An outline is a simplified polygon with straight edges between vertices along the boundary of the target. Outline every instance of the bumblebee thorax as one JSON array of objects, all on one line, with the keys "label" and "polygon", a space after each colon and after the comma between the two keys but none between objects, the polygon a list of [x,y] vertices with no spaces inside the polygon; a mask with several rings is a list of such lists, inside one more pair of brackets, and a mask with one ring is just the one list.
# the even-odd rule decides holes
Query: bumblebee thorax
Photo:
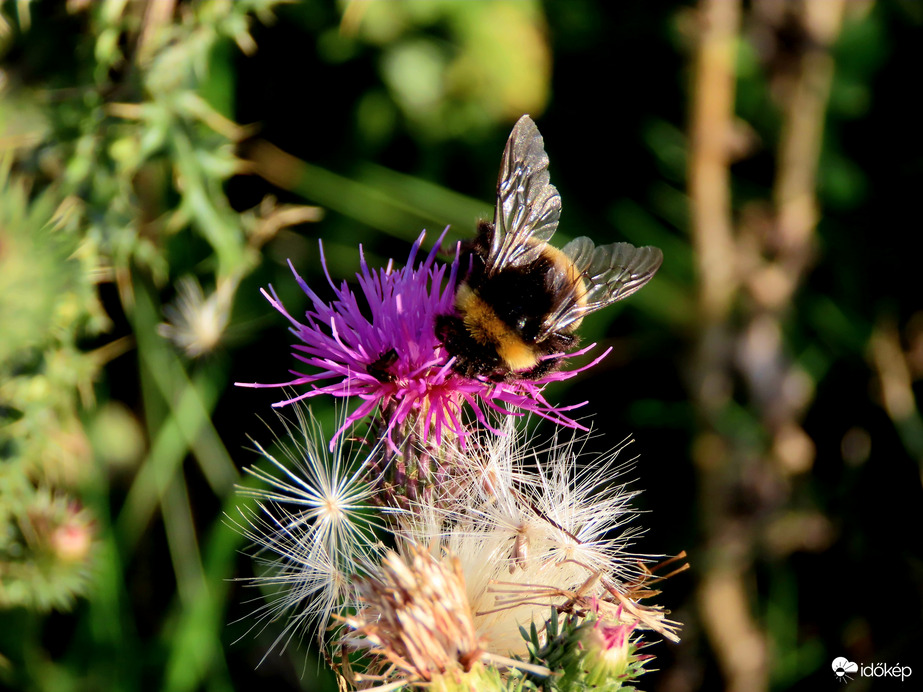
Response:
[{"label": "bumblebee thorax", "polygon": [[533,345],[524,338],[520,328],[523,324],[521,318],[518,324],[511,325],[499,315],[495,307],[467,283],[462,283],[456,294],[456,307],[469,334],[479,345],[492,347],[511,370],[525,370],[535,366],[538,356]]}]

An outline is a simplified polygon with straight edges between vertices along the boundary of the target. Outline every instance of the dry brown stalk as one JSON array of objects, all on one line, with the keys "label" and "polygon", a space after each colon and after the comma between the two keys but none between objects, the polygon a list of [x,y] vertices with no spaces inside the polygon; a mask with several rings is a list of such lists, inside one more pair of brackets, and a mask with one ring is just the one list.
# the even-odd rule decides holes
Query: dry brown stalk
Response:
[{"label": "dry brown stalk", "polygon": [[[754,618],[749,596],[753,560],[761,529],[756,517],[769,511],[781,511],[787,498],[786,476],[809,469],[813,460],[813,444],[799,423],[813,392],[808,378],[790,363],[781,334],[794,294],[812,263],[818,207],[815,189],[824,119],[834,65],[828,49],[837,36],[846,4],[841,0],[819,2],[764,0],[753,5],[753,19],[771,33],[784,23],[804,39],[794,54],[784,56],[790,69],[774,85],[781,112],[782,132],[777,152],[778,166],[770,208],[759,213],[761,224],[745,214],[736,230],[732,212],[730,174],[736,47],[740,39],[741,3],[736,0],[701,0],[698,10],[699,32],[695,64],[690,131],[689,185],[693,239],[699,276],[699,324],[690,384],[703,429],[694,448],[699,471],[701,520],[709,555],[697,598],[703,623],[730,690],[755,691],[768,689],[767,635]],[[716,423],[732,395],[735,370],[747,381],[750,407],[774,440],[765,449],[753,449],[752,443],[719,433]],[[751,505],[745,513],[731,510],[743,503]],[[754,485],[746,495],[741,492],[744,481]],[[740,289],[746,289],[747,300],[740,300]]]}]

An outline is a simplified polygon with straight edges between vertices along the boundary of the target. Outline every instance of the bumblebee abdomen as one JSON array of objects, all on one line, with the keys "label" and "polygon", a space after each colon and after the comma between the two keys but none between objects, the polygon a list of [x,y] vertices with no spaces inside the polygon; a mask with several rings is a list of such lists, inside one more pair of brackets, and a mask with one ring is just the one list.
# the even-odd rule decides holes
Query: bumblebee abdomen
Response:
[{"label": "bumblebee abdomen", "polygon": [[[583,309],[586,304],[587,286],[581,273],[569,256],[559,249],[547,244],[543,250],[543,254],[552,267],[551,271],[554,273],[554,281],[558,286],[556,297],[557,301],[567,301],[572,309]],[[560,331],[564,333],[572,333],[579,327],[582,322],[582,317],[575,320]]]}]

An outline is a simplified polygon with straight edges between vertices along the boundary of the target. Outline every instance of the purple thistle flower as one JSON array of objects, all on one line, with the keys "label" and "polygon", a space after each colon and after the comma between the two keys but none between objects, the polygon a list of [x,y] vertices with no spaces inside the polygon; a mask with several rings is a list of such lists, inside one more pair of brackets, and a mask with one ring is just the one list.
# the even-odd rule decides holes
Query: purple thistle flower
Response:
[{"label": "purple thistle flower", "polygon": [[[391,261],[385,269],[369,270],[360,246],[360,271],[356,277],[365,303],[364,307],[344,280],[337,288],[327,270],[321,243],[321,262],[335,298],[329,303],[323,301],[292,268],[294,276],[312,303],[302,324],[288,313],[273,289],[261,291],[268,301],[292,323],[291,331],[304,343],[293,345],[295,357],[316,370],[312,375],[290,370],[296,378],[279,384],[235,383],[247,387],[286,387],[310,384],[311,390],[272,405],[278,407],[323,394],[339,397],[357,397],[362,401],[333,436],[331,443],[353,424],[378,410],[385,412],[386,435],[390,442],[392,430],[413,416],[420,422],[423,436],[439,443],[446,431],[463,440],[467,433],[462,410],[466,402],[479,422],[492,430],[485,414],[490,409],[512,416],[530,412],[571,428],[584,428],[564,413],[585,404],[554,408],[540,393],[545,384],[570,378],[600,361],[609,351],[577,370],[552,372],[539,379],[498,382],[464,377],[451,368],[454,361],[435,333],[436,316],[453,313],[455,288],[459,265],[458,248],[446,282],[447,265],[435,262],[445,231],[425,259],[417,264],[417,256],[426,232],[415,241],[404,269],[395,270]],[[591,346],[567,356],[584,354]]]}]

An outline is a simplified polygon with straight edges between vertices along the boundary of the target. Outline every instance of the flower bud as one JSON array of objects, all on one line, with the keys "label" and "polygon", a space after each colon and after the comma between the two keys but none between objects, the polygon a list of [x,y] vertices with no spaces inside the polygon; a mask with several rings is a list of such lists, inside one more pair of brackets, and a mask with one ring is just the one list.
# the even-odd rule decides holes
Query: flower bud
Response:
[{"label": "flower bud", "polygon": [[638,654],[639,645],[637,639],[632,640],[631,635],[637,623],[620,623],[598,619],[591,627],[585,628],[582,643],[588,649],[584,662],[586,684],[611,692],[621,689],[622,684],[634,680],[644,672],[643,666],[652,656]]}]

